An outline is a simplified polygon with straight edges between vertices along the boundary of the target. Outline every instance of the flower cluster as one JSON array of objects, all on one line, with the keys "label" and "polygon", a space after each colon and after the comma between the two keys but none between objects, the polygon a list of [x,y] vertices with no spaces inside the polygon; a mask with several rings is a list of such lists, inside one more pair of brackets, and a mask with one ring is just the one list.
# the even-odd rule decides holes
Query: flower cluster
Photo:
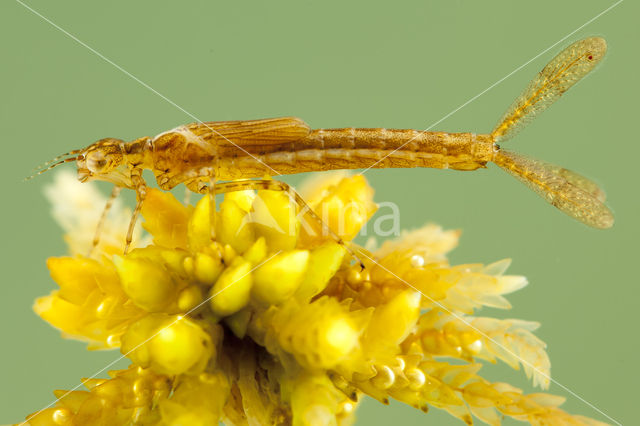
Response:
[{"label": "flower cluster", "polygon": [[[110,372],[110,379],[84,379],[87,390],[57,391],[56,405],[26,417],[31,425],[77,425],[158,424],[162,425],[269,424],[351,424],[357,404],[365,394],[387,404],[390,397],[427,412],[429,406],[443,409],[470,425],[474,417],[495,426],[505,415],[534,424],[598,425],[597,421],[568,414],[558,408],[564,398],[542,393],[527,394],[505,383],[493,383],[478,375],[482,360],[504,362],[515,369],[521,366],[536,386],[548,387],[550,364],[543,343],[532,334],[539,324],[520,320],[501,320],[473,315],[481,307],[507,309],[511,306],[503,296],[526,285],[525,277],[504,275],[510,261],[450,266],[445,255],[457,244],[459,233],[430,225],[383,244],[378,250],[356,249],[364,270],[341,243],[323,234],[303,219],[285,191],[244,191],[228,193],[215,213],[215,240],[211,239],[210,206],[206,195],[194,206],[181,204],[169,193],[150,189],[142,210],[143,226],[153,240],[149,243],[140,238],[137,248],[122,256],[123,225],[108,220],[104,232],[112,234],[87,257],[92,239],[74,231],[85,212],[81,206],[67,215],[67,233],[72,256],[48,259],[48,268],[60,289],[36,301],[35,312],[69,337],[87,341],[90,349],[118,348],[131,362],[129,369]],[[304,198],[345,241],[351,240],[374,213],[373,192],[362,176],[326,180],[311,186]],[[92,198],[93,187],[82,183],[56,202],[74,204],[68,197]],[[67,176],[59,176],[58,194],[73,185]]]}]

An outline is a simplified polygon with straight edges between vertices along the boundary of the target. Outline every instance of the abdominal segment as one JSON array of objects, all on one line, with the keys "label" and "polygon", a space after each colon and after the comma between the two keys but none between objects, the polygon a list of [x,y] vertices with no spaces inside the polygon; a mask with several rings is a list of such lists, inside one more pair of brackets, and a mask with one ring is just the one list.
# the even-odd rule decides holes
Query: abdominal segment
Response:
[{"label": "abdominal segment", "polygon": [[275,174],[292,174],[306,172],[348,169],[391,168],[412,168],[417,167],[464,170],[474,170],[485,166],[486,162],[491,160],[493,153],[493,144],[487,135],[476,135],[469,133],[421,132],[415,130],[369,129],[321,129],[311,131],[307,137],[298,141],[279,144],[262,145],[258,144],[235,146],[228,142],[220,144],[218,178],[223,180],[244,178],[261,177]]}]

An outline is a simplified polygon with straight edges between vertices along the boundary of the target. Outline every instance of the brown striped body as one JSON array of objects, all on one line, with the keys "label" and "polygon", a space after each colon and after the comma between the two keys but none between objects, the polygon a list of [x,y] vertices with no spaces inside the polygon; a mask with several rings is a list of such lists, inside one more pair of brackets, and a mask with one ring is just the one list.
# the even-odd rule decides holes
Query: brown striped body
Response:
[{"label": "brown striped body", "polygon": [[387,168],[412,168],[417,167],[440,168],[449,168],[459,170],[474,170],[483,166],[492,159],[494,148],[493,143],[488,135],[476,135],[468,133],[422,132],[413,130],[375,129],[325,129],[313,130],[303,139],[290,142],[270,144],[242,145],[244,151],[226,141],[217,140],[218,168],[217,178],[223,180],[259,177],[274,174],[273,169],[280,174],[292,174],[306,172],[348,169]]},{"label": "brown striped body", "polygon": [[[226,129],[218,123],[207,126],[196,123],[171,130],[154,138],[152,160],[148,167],[155,172],[160,185],[168,189],[179,180],[173,178],[179,175],[182,182],[190,180],[183,174],[213,167],[217,180],[232,180],[308,172],[347,169],[390,168],[413,168],[418,167],[463,170],[473,170],[484,167],[493,157],[495,146],[490,135],[467,133],[425,132],[408,129],[360,128],[326,129],[311,130],[301,119],[287,118],[287,128],[278,128],[270,118],[270,124],[274,129],[261,137],[254,134],[249,138],[241,135],[213,133],[211,129]],[[169,178],[172,183],[163,185]],[[255,121],[251,128],[258,126]]]}]

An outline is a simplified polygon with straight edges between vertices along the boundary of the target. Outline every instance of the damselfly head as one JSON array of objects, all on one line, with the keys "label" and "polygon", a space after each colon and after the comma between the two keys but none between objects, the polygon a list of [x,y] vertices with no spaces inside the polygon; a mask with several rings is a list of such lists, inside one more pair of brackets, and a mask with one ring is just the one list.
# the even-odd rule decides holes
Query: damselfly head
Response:
[{"label": "damselfly head", "polygon": [[117,139],[107,138],[99,141],[86,148],[77,158],[78,173],[82,171],[85,176],[99,175],[107,173],[122,164],[123,155],[120,146],[123,141]]},{"label": "damselfly head", "polygon": [[119,186],[131,187],[131,178],[127,168],[124,164],[123,141],[119,139],[110,138],[106,138],[98,141],[83,150],[76,158],[76,162],[78,173],[78,178],[81,182],[85,182],[89,180],[102,180],[111,182]]}]

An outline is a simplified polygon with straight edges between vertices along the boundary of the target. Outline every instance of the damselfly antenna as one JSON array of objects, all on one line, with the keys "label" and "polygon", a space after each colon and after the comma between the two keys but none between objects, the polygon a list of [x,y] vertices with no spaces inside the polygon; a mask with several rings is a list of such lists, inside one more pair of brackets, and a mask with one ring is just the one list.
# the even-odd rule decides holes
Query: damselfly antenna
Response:
[{"label": "damselfly antenna", "polygon": [[77,150],[64,154],[63,154],[45,163],[36,169],[42,169],[37,172],[25,178],[24,181],[30,180],[37,176],[42,174],[62,164],[63,164],[77,160],[76,156],[68,158],[61,160],[60,159],[67,155],[70,155],[82,152],[82,150]]},{"label": "damselfly antenna", "polygon": [[66,156],[78,154],[84,151],[84,149],[76,149],[78,150],[73,150],[63,154],[59,155],[48,161],[38,166],[33,169],[34,171],[46,168],[47,167],[52,164],[61,160]]}]

